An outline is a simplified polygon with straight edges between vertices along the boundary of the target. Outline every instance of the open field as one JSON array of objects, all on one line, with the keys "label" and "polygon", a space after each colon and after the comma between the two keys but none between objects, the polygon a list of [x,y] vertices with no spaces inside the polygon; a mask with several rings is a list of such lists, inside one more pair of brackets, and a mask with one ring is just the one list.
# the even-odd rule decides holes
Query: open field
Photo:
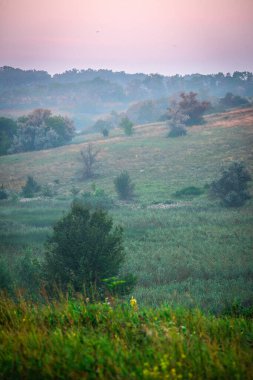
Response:
[{"label": "open field", "polygon": [[[234,302],[247,306],[252,305],[253,293],[252,227],[253,225],[252,200],[240,209],[223,209],[218,202],[208,198],[207,185],[219,175],[221,167],[226,166],[232,161],[242,160],[253,175],[253,114],[252,109],[232,110],[222,114],[206,116],[206,125],[190,127],[186,137],[171,139],[166,138],[166,126],[162,123],[137,126],[134,136],[125,137],[121,130],[116,130],[106,139],[99,135],[89,135],[77,136],[73,144],[51,150],[6,156],[0,158],[1,183],[13,191],[19,191],[24,184],[27,175],[33,175],[36,180],[42,184],[51,184],[57,194],[52,198],[39,198],[28,202],[17,199],[1,202],[0,211],[1,252],[11,267],[15,257],[27,250],[27,246],[32,247],[33,254],[42,257],[44,242],[51,231],[52,224],[67,210],[73,198],[72,191],[73,187],[81,192],[90,191],[93,182],[112,196],[117,207],[110,210],[115,222],[123,226],[125,233],[126,262],[122,271],[137,275],[138,281],[134,294],[140,304],[154,306],[165,303],[189,306],[199,306],[207,310],[219,313]],[[99,165],[96,178],[83,182],[81,174],[82,165],[79,159],[80,151],[91,141],[95,148],[99,148]],[[124,169],[128,170],[135,185],[135,197],[132,202],[118,202],[112,180]],[[174,193],[188,186],[195,186],[203,190],[202,195],[194,197],[176,198]]]}]

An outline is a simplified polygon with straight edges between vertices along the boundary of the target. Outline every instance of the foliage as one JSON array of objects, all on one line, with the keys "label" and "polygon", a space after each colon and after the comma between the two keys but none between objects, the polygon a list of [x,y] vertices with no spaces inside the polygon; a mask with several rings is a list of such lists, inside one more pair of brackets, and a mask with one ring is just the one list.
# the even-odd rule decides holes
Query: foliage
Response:
[{"label": "foliage", "polygon": [[108,137],[109,135],[109,130],[107,128],[103,128],[102,133],[102,134],[104,137]]},{"label": "foliage", "polygon": [[102,281],[105,287],[105,294],[108,294],[107,293],[111,296],[124,296],[129,294],[134,288],[136,284],[137,280],[136,276],[135,276],[131,274],[121,277],[123,276],[117,276],[119,277],[114,276],[103,280]]},{"label": "foliage", "polygon": [[94,184],[91,192],[85,192],[82,197],[82,201],[83,201],[85,205],[91,208],[107,209],[112,208],[114,204],[112,199],[103,189],[99,188]]},{"label": "foliage", "polygon": [[31,151],[51,148],[63,145],[70,141],[73,137],[75,133],[75,129],[72,121],[68,117],[56,116],[52,116],[51,110],[45,109],[36,109],[31,113],[18,119],[18,126],[10,151],[12,153]]},{"label": "foliage", "polygon": [[189,186],[177,191],[173,194],[175,197],[182,198],[193,197],[198,196],[204,193],[204,190],[200,188],[193,186]]},{"label": "foliage", "polygon": [[160,120],[166,109],[168,100],[166,96],[166,98],[162,98],[157,100],[148,100],[140,101],[131,105],[130,106],[127,110],[126,113],[127,117],[131,120],[136,124],[142,124],[156,122]]},{"label": "foliage", "polygon": [[234,107],[247,106],[250,104],[248,100],[245,98],[238,95],[235,95],[230,92],[228,92],[224,97],[219,100],[220,105],[227,107],[233,108]]},{"label": "foliage", "polygon": [[252,359],[252,320],[241,317],[215,317],[203,314],[198,310],[176,309],[166,306],[154,309],[137,308],[138,298],[132,298],[129,302],[119,305],[109,302],[93,304],[86,302],[84,296],[79,300],[65,299],[51,304],[39,305],[21,299],[17,303],[3,296],[0,300],[0,336],[1,378],[6,379],[76,379],[84,378],[92,380],[129,379],[197,379],[248,380],[252,379],[253,366]]},{"label": "foliage", "polygon": [[178,103],[174,100],[173,100],[169,108],[168,112],[166,116],[168,120],[167,121],[167,127],[171,128],[169,134],[168,132],[168,137],[177,137],[186,135],[186,128],[185,130],[186,122],[189,117],[183,113]]},{"label": "foliage", "polygon": [[105,211],[100,210],[92,211],[80,203],[74,202],[69,213],[66,215],[55,224],[52,235],[48,240],[46,247],[45,276],[49,284],[55,284],[65,291],[70,284],[76,292],[84,289],[89,293],[91,289],[95,289],[99,292],[103,279],[117,275],[124,257],[123,243],[122,238],[122,229],[118,227],[113,228],[113,224],[112,220]]},{"label": "foliage", "polygon": [[40,193],[41,187],[37,182],[32,176],[28,176],[27,179],[25,186],[22,189],[21,195],[26,198],[33,198],[39,191]]},{"label": "foliage", "polygon": [[243,206],[246,200],[250,199],[250,195],[247,189],[248,187],[248,183],[251,179],[249,172],[245,167],[244,163],[240,162],[232,162],[228,168],[222,171],[221,176],[218,180],[212,182],[210,189],[211,195],[212,195],[220,199],[222,204],[227,207],[238,207]]},{"label": "foliage", "polygon": [[1,185],[0,190],[0,200],[3,200],[8,199],[8,193],[4,187],[5,186]]},{"label": "foliage", "polygon": [[124,117],[124,119],[123,117],[120,123],[120,127],[124,130],[125,135],[129,136],[133,134],[134,130],[133,129],[134,124],[130,120],[128,117]]},{"label": "foliage", "polygon": [[4,117],[0,117],[0,156],[3,155],[7,154],[12,144],[14,137],[15,134],[17,130],[17,123],[13,120],[9,118]]},{"label": "foliage", "polygon": [[1,257],[0,260],[0,292],[3,291],[7,293],[11,294],[13,290],[13,279],[11,273],[11,272],[6,261]]},{"label": "foliage", "polygon": [[56,195],[56,191],[52,185],[47,184],[42,187],[41,192],[43,196],[51,198],[52,197]]},{"label": "foliage", "polygon": [[99,152],[99,150],[95,150],[92,144],[88,144],[88,146],[82,150],[81,151],[80,153],[83,166],[82,174],[83,178],[88,179],[94,177],[96,168],[98,163],[97,158],[97,156]]},{"label": "foliage", "polygon": [[186,93],[184,92],[180,94],[180,99],[178,103],[180,109],[184,114],[188,116],[188,118],[186,121],[186,125],[201,124],[203,121],[203,116],[204,114],[210,106],[210,103],[206,101],[201,102],[196,99],[197,95],[197,93],[192,92]]},{"label": "foliage", "polygon": [[122,171],[114,180],[114,184],[116,192],[117,192],[120,199],[125,200],[131,199],[133,196],[134,189],[134,185],[131,180],[128,172],[126,171]]},{"label": "foliage", "polygon": [[112,128],[112,124],[110,120],[104,119],[98,119],[91,128],[95,131],[101,132],[106,129],[107,130],[111,129]]},{"label": "foliage", "polygon": [[38,296],[41,284],[42,276],[42,270],[40,262],[36,256],[35,252],[31,249],[27,248],[24,253],[20,256],[15,264],[15,286],[19,289],[25,289],[25,294],[32,298]]}]

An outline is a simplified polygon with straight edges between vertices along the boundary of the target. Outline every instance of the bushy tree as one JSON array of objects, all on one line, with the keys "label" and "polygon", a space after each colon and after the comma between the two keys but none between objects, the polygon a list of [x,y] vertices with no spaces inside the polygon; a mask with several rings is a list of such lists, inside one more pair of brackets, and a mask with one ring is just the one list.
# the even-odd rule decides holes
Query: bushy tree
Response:
[{"label": "bushy tree", "polygon": [[11,146],[13,142],[14,136],[17,130],[17,125],[15,121],[9,118],[4,117],[0,117],[0,155],[4,155],[8,153]]},{"label": "bushy tree", "polygon": [[41,189],[41,187],[37,182],[32,176],[28,176],[27,179],[25,186],[22,189],[21,195],[25,197],[26,198],[31,198],[35,196]]},{"label": "bushy tree", "polygon": [[222,98],[221,98],[219,102],[222,106],[231,108],[235,107],[246,106],[250,104],[248,100],[245,98],[238,95],[235,95],[230,92],[229,92]]},{"label": "bushy tree", "polygon": [[184,114],[181,109],[178,103],[174,100],[173,100],[168,110],[167,117],[167,125],[170,130],[168,134],[168,137],[177,137],[186,135],[187,132],[185,126],[189,116]]},{"label": "bushy tree", "polygon": [[250,175],[244,164],[240,162],[234,162],[227,168],[222,171],[221,176],[218,180],[212,182],[210,189],[211,195],[220,199],[222,204],[227,207],[239,207],[243,205],[250,197],[248,190],[248,183],[251,179]]},{"label": "bushy tree", "polygon": [[128,172],[126,171],[122,171],[114,180],[115,189],[118,194],[119,198],[123,200],[131,199],[133,197],[134,185],[131,180]]},{"label": "bushy tree", "polygon": [[120,127],[124,130],[125,135],[129,136],[133,134],[134,130],[133,131],[133,126],[134,124],[130,121],[128,117],[124,117],[124,119],[123,117],[120,123]]},{"label": "bushy tree", "polygon": [[83,166],[83,174],[82,172],[83,178],[88,179],[94,177],[96,168],[98,163],[97,156],[99,152],[99,150],[95,149],[92,144],[88,144],[88,146],[82,150],[81,151],[80,153]]},{"label": "bushy tree", "polygon": [[0,200],[3,200],[8,199],[8,193],[4,187],[3,184],[2,184],[0,188]]},{"label": "bushy tree", "polygon": [[210,103],[206,101],[201,102],[197,100],[197,93],[192,92],[186,93],[184,93],[184,92],[180,94],[180,99],[178,104],[180,109],[182,113],[188,116],[188,118],[185,125],[201,124],[203,121],[203,116],[206,110],[210,107]]},{"label": "bushy tree", "polygon": [[103,128],[102,133],[102,134],[104,137],[108,137],[109,135],[109,130],[107,128]]},{"label": "bushy tree", "polygon": [[75,291],[82,291],[85,287],[86,293],[93,289],[99,289],[102,285],[104,279],[118,275],[119,270],[124,258],[124,253],[122,235],[122,229],[119,227],[114,227],[112,219],[108,216],[107,212],[100,210],[92,211],[84,205],[78,202],[74,202],[69,213],[57,222],[53,229],[53,234],[48,240],[46,246],[46,252],[44,270],[46,280],[49,285],[55,284],[63,290],[66,290],[69,284],[73,287]]},{"label": "bushy tree", "polygon": [[44,109],[36,109],[31,113],[18,119],[18,126],[10,151],[12,153],[19,152],[32,151],[51,148],[63,145],[70,141],[73,137],[75,133],[75,129],[72,121],[67,117],[57,116],[53,116],[50,110]]}]

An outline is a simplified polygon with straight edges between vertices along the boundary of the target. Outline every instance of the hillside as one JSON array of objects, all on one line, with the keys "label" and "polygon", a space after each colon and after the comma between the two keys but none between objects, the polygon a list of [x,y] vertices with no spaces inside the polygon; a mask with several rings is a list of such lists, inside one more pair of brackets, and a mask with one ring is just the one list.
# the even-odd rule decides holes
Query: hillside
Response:
[{"label": "hillside", "polygon": [[[157,305],[165,302],[193,306],[197,305],[217,313],[235,302],[246,306],[252,304],[253,295],[252,236],[252,200],[240,209],[223,209],[216,200],[209,199],[207,185],[219,175],[221,167],[226,166],[233,160],[243,160],[252,175],[253,171],[252,153],[253,131],[253,113],[251,108],[206,116],[206,124],[189,128],[187,136],[181,138],[171,139],[166,138],[166,126],[162,123],[136,126],[134,136],[125,137],[121,130],[114,130],[107,139],[95,134],[78,136],[73,144],[51,150],[18,154],[1,157],[1,182],[8,188],[18,192],[24,184],[27,175],[32,175],[41,184],[52,186],[55,193],[51,198],[40,197],[29,200],[19,199],[13,194],[12,200],[1,202],[0,214],[1,220],[1,253],[11,269],[16,257],[20,257],[26,252],[31,252],[41,259],[43,255],[43,245],[51,230],[52,225],[68,208],[76,192],[80,198],[85,191],[91,191],[92,182],[112,197],[115,207],[110,210],[115,222],[123,226],[125,233],[125,245],[127,259],[121,272],[134,273],[138,278],[135,294],[140,304]],[[81,179],[82,164],[79,158],[80,152],[90,141],[99,151],[99,164],[96,177],[87,181]],[[128,170],[135,185],[135,196],[132,202],[119,202],[114,189],[113,179],[123,169]],[[177,197],[175,192],[190,186],[198,187],[201,195]]]}]

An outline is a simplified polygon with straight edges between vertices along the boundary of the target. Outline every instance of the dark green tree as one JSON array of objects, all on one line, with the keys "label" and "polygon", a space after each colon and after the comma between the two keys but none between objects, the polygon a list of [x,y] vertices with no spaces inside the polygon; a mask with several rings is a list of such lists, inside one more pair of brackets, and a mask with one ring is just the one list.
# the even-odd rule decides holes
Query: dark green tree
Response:
[{"label": "dark green tree", "polygon": [[133,197],[134,185],[131,180],[128,172],[126,171],[122,171],[114,180],[115,189],[118,194],[120,199],[125,200],[131,199]]},{"label": "dark green tree", "polygon": [[125,135],[129,136],[133,134],[134,130],[133,131],[133,126],[134,124],[130,121],[128,117],[124,117],[121,121],[120,123],[120,127],[124,130]]},{"label": "dark green tree", "polygon": [[41,190],[41,187],[37,182],[32,176],[28,176],[27,179],[25,186],[22,189],[21,195],[27,198],[32,198],[37,193]]},{"label": "dark green tree", "polygon": [[249,106],[250,104],[250,102],[245,98],[238,95],[235,95],[230,92],[229,92],[222,98],[221,98],[219,102],[222,106],[230,108],[244,106]]},{"label": "dark green tree", "polygon": [[106,211],[98,210],[92,211],[81,203],[73,202],[70,212],[57,222],[53,229],[53,233],[46,243],[46,251],[44,271],[46,280],[49,285],[55,284],[65,291],[70,284],[76,292],[85,289],[88,295],[92,288],[99,290],[103,285],[103,280],[117,275],[124,258],[124,253],[122,235],[123,230],[119,227],[114,227],[112,219],[108,215]]},{"label": "dark green tree", "polygon": [[210,189],[211,195],[220,199],[222,204],[227,207],[239,207],[243,205],[250,197],[248,190],[248,183],[251,179],[250,175],[244,164],[240,162],[233,162],[228,168],[223,170],[221,176],[218,180],[212,182]]},{"label": "dark green tree", "polygon": [[7,154],[13,142],[14,136],[17,130],[17,125],[15,121],[9,118],[4,117],[0,117],[0,155],[4,155]]}]

